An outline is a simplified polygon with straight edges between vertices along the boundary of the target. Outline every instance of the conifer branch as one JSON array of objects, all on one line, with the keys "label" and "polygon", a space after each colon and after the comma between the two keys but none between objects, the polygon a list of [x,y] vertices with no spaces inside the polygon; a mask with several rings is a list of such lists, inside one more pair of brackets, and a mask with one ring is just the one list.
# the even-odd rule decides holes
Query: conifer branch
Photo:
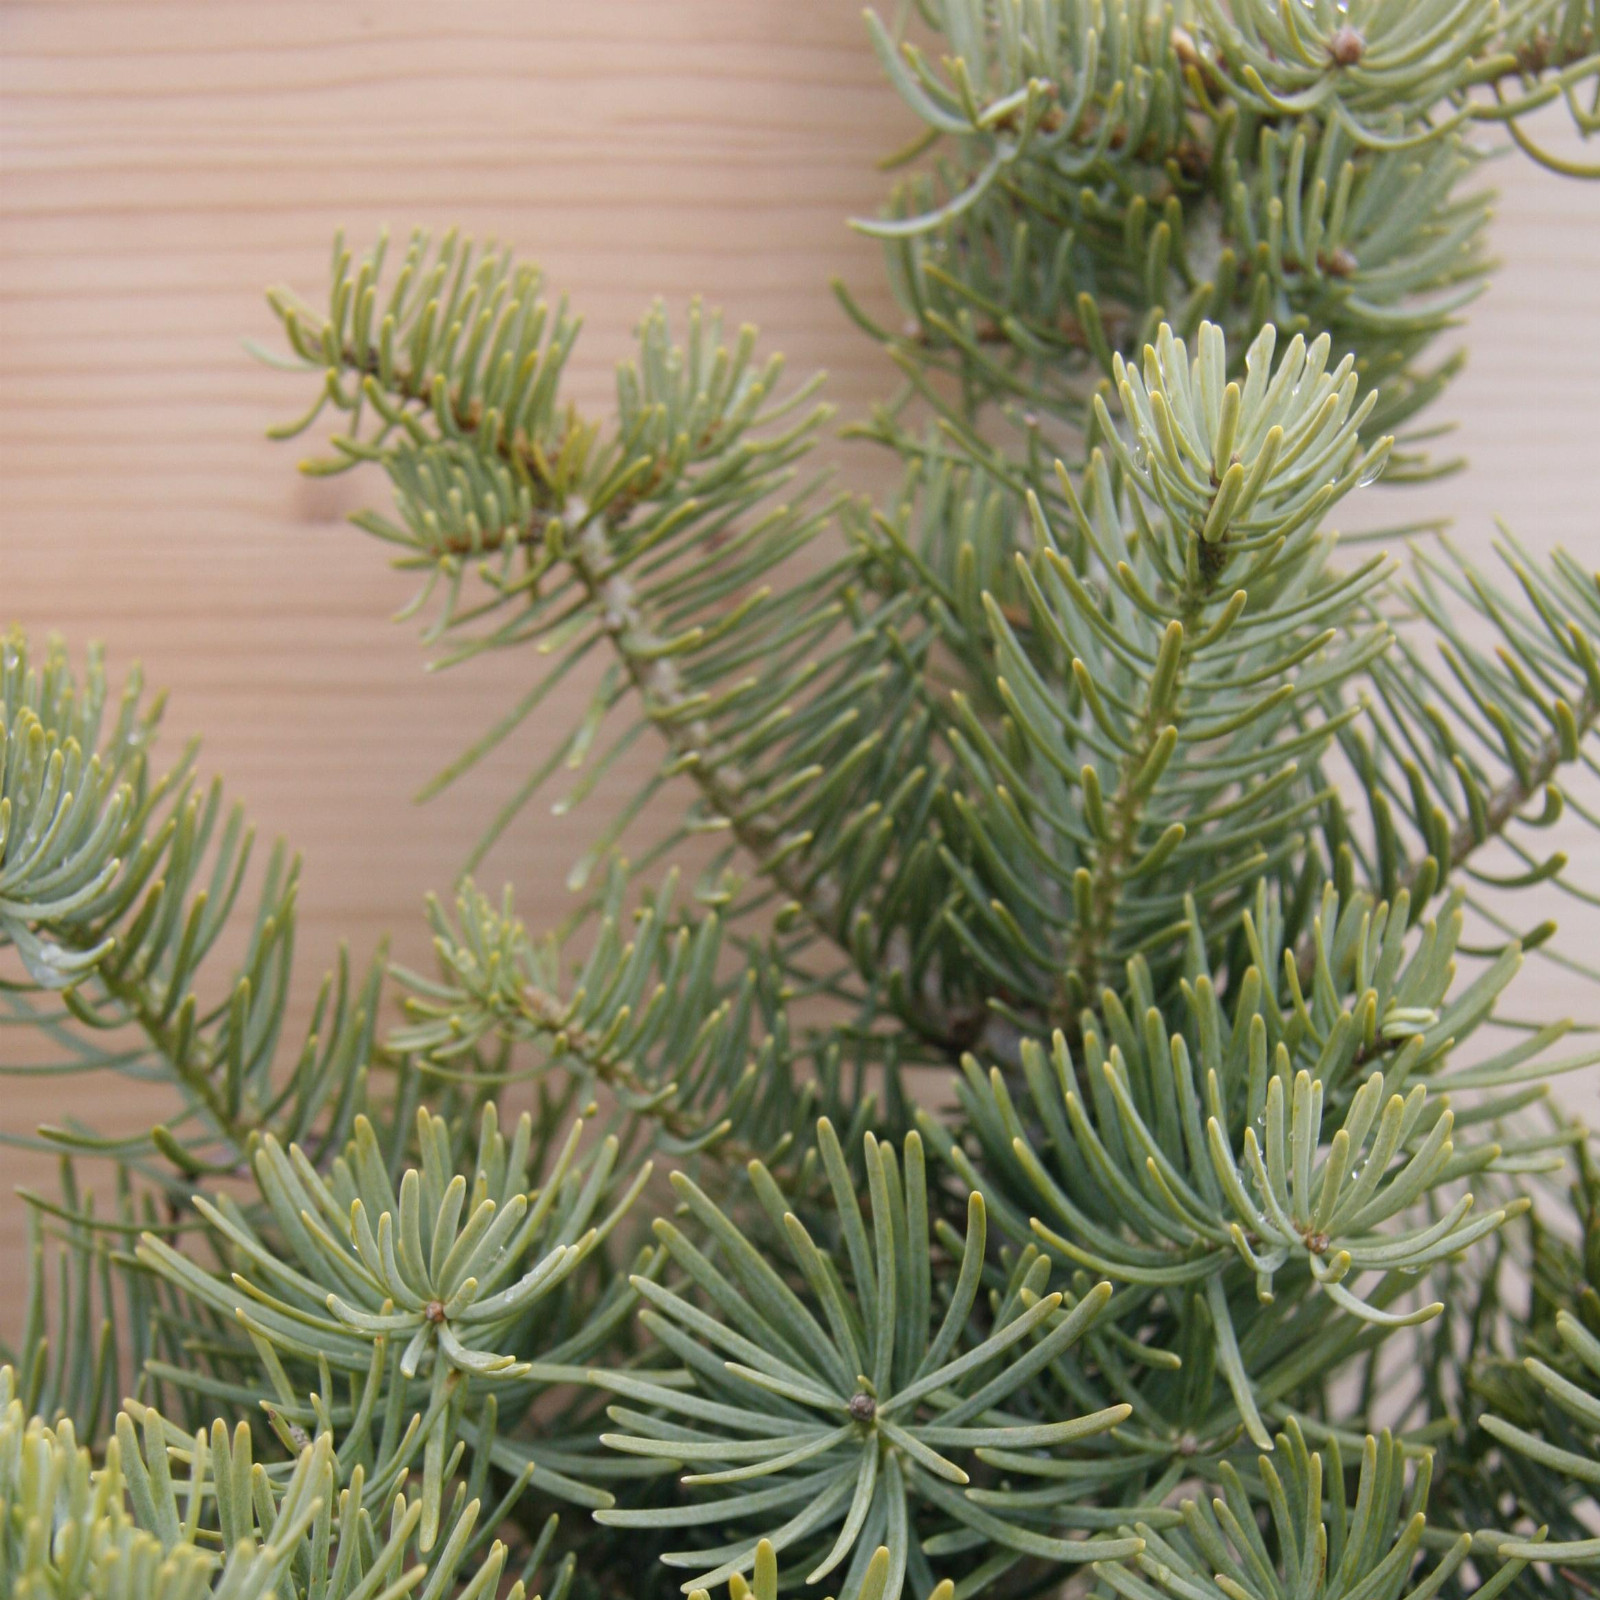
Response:
[{"label": "conifer branch", "polygon": [[[1485,798],[1481,830],[1469,818],[1456,826],[1450,837],[1450,868],[1458,868],[1488,840],[1499,837],[1524,808],[1540,797],[1554,780],[1561,766],[1573,758],[1564,751],[1563,742],[1554,733],[1545,736],[1530,758],[1526,774],[1511,776]],[[1600,718],[1600,700],[1586,692],[1575,709],[1573,719],[1580,740],[1592,732]]]},{"label": "conifer branch", "polygon": [[[1517,918],[1540,888],[1592,915],[1600,892],[1540,830],[1600,822],[1573,776],[1600,771],[1600,578],[1561,551],[1537,560],[1506,534],[1495,577],[1411,527],[1399,563],[1326,531],[1345,493],[1433,473],[1431,407],[1461,363],[1439,345],[1490,272],[1475,128],[1499,124],[1538,161],[1528,114],[1562,99],[1584,138],[1600,130],[1595,0],[922,0],[868,31],[886,74],[922,126],[877,217],[899,328],[846,304],[904,379],[857,431],[897,451],[904,478],[882,508],[799,475],[828,413],[711,313],[646,314],[608,416],[583,414],[561,392],[579,323],[507,252],[414,235],[396,263],[336,244],[327,306],[270,296],[313,402],[286,436],[333,417],[317,473],[378,464],[394,503],[354,517],[420,585],[409,607],[438,666],[517,649],[528,687],[424,792],[437,795],[524,727],[543,742],[471,860],[564,771],[558,813],[590,801],[641,738],[660,758],[571,869],[579,909],[546,938],[464,881],[449,912],[429,901],[435,969],[396,972],[406,1014],[378,1045],[381,967],[328,980],[302,1046],[284,1041],[297,868],[274,853],[236,972],[201,999],[248,872],[250,832],[184,757],[163,781],[147,769],[159,708],[11,635],[0,660],[0,1024],[40,1053],[5,1073],[123,1073],[170,1086],[175,1110],[148,1132],[43,1129],[63,1155],[58,1192],[32,1194],[24,1338],[0,1373],[0,1590],[168,1600],[520,1600],[542,1572],[547,1600],[613,1600],[727,1582],[729,1600],[779,1600],[778,1566],[847,1600],[1021,1600],[1084,1583],[1123,1600],[1536,1600],[1592,1596],[1600,1370],[1600,1191],[1581,1124],[1539,1108],[1556,1076],[1595,1070],[1600,1051],[1565,1017],[1511,1014],[1525,952],[1600,981],[1581,944]],[[666,833],[630,863],[621,848],[652,809]],[[110,1158],[109,1202],[81,1181],[87,1158]],[[547,706],[581,682],[577,713],[551,732]],[[911,1073],[960,1062],[948,1096]],[[1572,1217],[1555,1210],[1551,1180],[1573,1169]]]}]

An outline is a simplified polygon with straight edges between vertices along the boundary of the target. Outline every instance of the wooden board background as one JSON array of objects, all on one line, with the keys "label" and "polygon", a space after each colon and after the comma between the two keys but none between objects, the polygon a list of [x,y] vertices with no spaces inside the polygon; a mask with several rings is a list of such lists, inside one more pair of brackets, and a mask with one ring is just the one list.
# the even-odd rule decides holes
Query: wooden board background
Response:
[{"label": "wooden board background", "polygon": [[[116,668],[141,658],[151,681],[171,688],[170,728],[205,734],[205,767],[223,772],[266,834],[285,833],[306,855],[299,963],[307,991],[342,937],[363,954],[387,931],[402,959],[426,960],[421,896],[450,883],[470,839],[527,763],[527,740],[481,770],[452,800],[415,808],[407,796],[505,704],[521,674],[513,659],[430,678],[412,631],[385,621],[409,591],[368,541],[341,521],[365,496],[351,479],[309,484],[294,474],[295,447],[267,443],[262,430],[303,406],[305,384],[251,363],[240,336],[272,337],[261,287],[283,281],[319,297],[334,228],[365,242],[380,224],[462,225],[537,258],[587,315],[572,392],[598,403],[639,313],[656,294],[679,307],[695,292],[762,327],[798,370],[830,369],[832,398],[850,415],[889,386],[888,365],[844,320],[826,285],[837,272],[884,309],[875,246],[846,230],[845,216],[870,212],[884,182],[871,163],[913,131],[909,116],[881,81],[853,0],[455,0],[449,4],[279,0],[5,4],[0,29],[0,620],[105,643]],[[1486,545],[1497,513],[1540,547],[1560,541],[1594,560],[1600,378],[1600,189],[1566,185],[1511,158],[1500,167],[1499,282],[1471,315],[1472,366],[1446,401],[1473,472],[1372,506],[1378,521],[1435,510],[1456,515],[1464,543]],[[557,917],[584,819],[555,820],[540,806],[499,847],[482,876],[513,879],[533,924]],[[0,1081],[0,1127],[21,1131],[63,1109],[54,1085]],[[0,1204],[0,1283],[14,1275],[21,1207]],[[40,1162],[0,1149],[0,1183],[38,1179]],[[881,481],[884,465],[860,447],[840,458],[857,483]],[[117,1088],[76,1084],[104,1120],[118,1116]],[[1566,1086],[1569,1099],[1593,1104],[1594,1078]],[[1551,987],[1533,1003],[1562,1007]]]}]

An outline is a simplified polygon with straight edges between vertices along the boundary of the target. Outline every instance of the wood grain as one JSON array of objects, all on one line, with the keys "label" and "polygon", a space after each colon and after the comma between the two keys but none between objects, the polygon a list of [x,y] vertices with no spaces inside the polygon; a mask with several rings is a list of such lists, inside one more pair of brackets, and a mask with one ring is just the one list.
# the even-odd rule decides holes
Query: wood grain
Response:
[{"label": "wood grain", "polygon": [[[843,224],[872,209],[884,183],[871,161],[913,131],[867,49],[854,0],[522,0],[508,5],[199,0],[166,5],[7,2],[0,15],[0,619],[105,642],[115,665],[141,658],[151,680],[172,689],[170,726],[206,735],[205,756],[268,834],[286,833],[306,855],[299,964],[308,989],[343,937],[361,954],[387,932],[402,959],[426,960],[421,896],[450,882],[470,839],[527,763],[528,738],[485,766],[448,802],[417,809],[407,796],[507,702],[523,672],[514,659],[431,678],[409,630],[386,622],[408,589],[342,520],[371,485],[305,482],[263,430],[303,404],[303,385],[248,360],[240,336],[272,337],[260,289],[279,280],[319,294],[335,227],[364,242],[382,224],[462,225],[538,259],[588,317],[572,379],[579,400],[601,402],[638,314],[656,294],[680,306],[695,292],[762,326],[799,372],[825,366],[844,412],[858,412],[891,381],[884,359],[845,322],[826,286],[836,272],[884,309],[875,249]],[[1591,559],[1596,546],[1594,430],[1600,418],[1600,190],[1581,191],[1508,160],[1498,238],[1506,269],[1471,317],[1472,367],[1445,403],[1475,470],[1374,511],[1380,522],[1429,508],[1458,515],[1466,543],[1485,542],[1501,512],[1538,546],[1563,541]],[[513,878],[534,924],[560,914],[565,866],[581,846],[583,819],[555,820],[540,808],[508,836],[482,875]],[[7,1080],[0,1125],[18,1132],[61,1112],[49,1085]],[[0,1276],[13,1277],[21,1208],[0,1206]],[[5,1183],[39,1179],[38,1160],[0,1151]],[[863,485],[882,480],[882,462],[845,451],[843,468]],[[118,1090],[77,1084],[113,1120]],[[610,781],[625,793],[638,762]]]}]

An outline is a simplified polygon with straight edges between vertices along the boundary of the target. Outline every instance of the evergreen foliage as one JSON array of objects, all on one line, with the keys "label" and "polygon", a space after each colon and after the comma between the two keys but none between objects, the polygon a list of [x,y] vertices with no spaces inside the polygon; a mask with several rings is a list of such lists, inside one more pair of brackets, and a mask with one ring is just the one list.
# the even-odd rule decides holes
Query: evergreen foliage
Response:
[{"label": "evergreen foliage", "polygon": [[[136,1134],[74,1118],[22,1138],[59,1154],[60,1192],[25,1195],[33,1246],[24,1333],[0,1374],[0,1586],[17,1596],[590,1597],[727,1588],[731,1600],[1106,1596],[1256,1600],[1595,1595],[1600,1579],[1600,1187],[1585,1126],[1549,1108],[1549,1080],[1597,1067],[1583,926],[1597,896],[1546,832],[1599,827],[1600,579],[1568,553],[1538,556],[1505,531],[1488,574],[1425,523],[1340,542],[1332,516],[1452,465],[1429,455],[1456,358],[1438,344],[1489,276],[1482,163],[1496,132],[1557,171],[1583,172],[1537,140],[1529,116],[1564,105],[1585,137],[1600,128],[1600,15],[1593,0],[915,0],[867,33],[921,131],[877,217],[898,325],[840,298],[897,369],[899,388],[848,432],[896,451],[904,472],[885,505],[840,492],[806,460],[830,413],[713,313],[647,311],[608,416],[585,415],[562,391],[579,323],[532,267],[457,236],[335,250],[326,302],[272,292],[287,348],[262,354],[308,379],[313,473],[376,465],[393,503],[353,519],[420,579],[412,614],[441,665],[516,650],[529,686],[424,792],[434,796],[523,729],[539,752],[430,918],[432,972],[338,963],[289,1039],[296,866],[198,778],[194,747],[156,775],[160,701],[13,631],[0,659],[0,1025],[7,1073],[137,1078],[167,1096],[163,1120]],[[556,808],[596,811],[570,918],[540,935],[466,875],[533,797],[561,783]],[[1556,963],[1590,1022],[1523,1016],[1514,985],[1525,957]],[[628,801],[604,811],[601,780],[638,749],[659,757]],[[569,727],[547,726],[556,691],[581,703]],[[1577,939],[1545,913],[1573,901]]]}]

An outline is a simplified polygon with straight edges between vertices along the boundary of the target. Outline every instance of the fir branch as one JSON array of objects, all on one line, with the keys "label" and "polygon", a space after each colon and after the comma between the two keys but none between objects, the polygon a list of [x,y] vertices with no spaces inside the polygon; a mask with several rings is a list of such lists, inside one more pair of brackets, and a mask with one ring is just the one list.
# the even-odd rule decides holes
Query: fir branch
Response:
[{"label": "fir branch", "polygon": [[991,599],[988,608],[996,675],[1014,755],[969,711],[957,747],[975,799],[968,807],[971,864],[951,867],[967,892],[960,925],[970,949],[980,926],[991,943],[983,958],[1026,1007],[1055,1025],[1072,1018],[1131,953],[1179,950],[1195,898],[1211,939],[1231,926],[1230,911],[1255,877],[1276,871],[1300,849],[1306,819],[1324,798],[1314,759],[1355,712],[1324,693],[1386,649],[1386,630],[1349,621],[1384,575],[1381,559],[1336,575],[1317,521],[1331,501],[1379,471],[1388,441],[1364,449],[1358,435],[1373,398],[1358,405],[1351,359],[1328,372],[1329,343],[1294,340],[1276,366],[1270,325],[1250,349],[1243,381],[1231,381],[1221,330],[1206,326],[1195,358],[1165,327],[1142,375],[1114,358],[1131,439],[1123,437],[1098,399],[1099,428],[1112,457],[1095,451],[1081,491],[1057,468],[1072,522],[1059,538],[1032,501],[1033,555],[1015,562],[1033,629],[1023,638]]},{"label": "fir branch", "polygon": [[[1237,1001],[1230,1015],[1198,957],[1183,990],[1183,1013],[1161,1014],[1147,964],[1131,962],[1129,1003],[1107,991],[1081,1023],[1081,1056],[1057,1033],[1048,1051],[1030,1040],[1021,1045],[1021,1083],[968,1058],[956,1090],[976,1147],[969,1154],[937,1118],[920,1116],[921,1131],[969,1182],[984,1182],[1001,1226],[1018,1245],[1039,1245],[1060,1261],[1132,1286],[1142,1318],[1159,1312],[1179,1324],[1169,1337],[1181,1349],[1194,1318],[1213,1330],[1236,1412],[1217,1414],[1208,1394],[1186,1395],[1183,1381],[1140,1385],[1143,1405],[1170,1416],[1147,1448],[1175,1452],[1183,1439],[1222,1439],[1241,1417],[1258,1447],[1271,1448],[1262,1409],[1292,1390],[1299,1355],[1292,1335],[1308,1298],[1324,1295],[1353,1319],[1341,1336],[1358,1341],[1361,1320],[1392,1328],[1439,1315],[1440,1303],[1394,1308],[1406,1273],[1460,1252],[1524,1208],[1519,1200],[1470,1219],[1471,1196],[1442,1200],[1412,1226],[1379,1228],[1501,1159],[1496,1142],[1455,1148],[1441,1091],[1458,1085],[1502,1090],[1518,1083],[1524,1054],[1513,1049],[1466,1072],[1447,1070],[1450,1052],[1480,1026],[1517,967],[1507,958],[1461,995],[1447,999],[1462,914],[1429,924],[1408,953],[1409,905],[1341,904],[1330,885],[1315,923],[1317,953],[1308,994],[1293,980],[1281,1006],[1269,975],[1285,969],[1283,914],[1263,887],[1243,929],[1252,964],[1237,976]],[[1372,1286],[1362,1297],[1344,1279],[1364,1263]],[[1322,1312],[1317,1323],[1338,1339],[1340,1319]]]},{"label": "fir branch", "polygon": [[[513,910],[509,888],[497,908],[468,881],[459,891],[454,921],[430,902],[441,976],[436,980],[401,971],[409,1023],[389,1037],[393,1052],[423,1057],[428,1076],[487,1086],[560,1071],[574,1075],[585,1095],[601,1084],[616,1098],[628,1146],[641,1126],[665,1150],[681,1155],[713,1146],[724,1161],[780,1152],[806,1115],[810,1097],[794,1083],[777,971],[754,960],[729,981],[722,974],[723,928],[714,914],[692,924],[674,915],[672,879],[629,917],[622,908],[628,878],[619,870],[612,872],[598,929],[583,964],[564,982],[557,941],[535,945]],[[489,1041],[537,1050],[532,1065],[490,1068],[478,1058]]]},{"label": "fir branch", "polygon": [[[1450,1540],[1442,1557],[1425,1576],[1419,1568],[1431,1476],[1427,1457],[1411,1468],[1409,1485],[1404,1448],[1387,1434],[1361,1442],[1357,1498],[1349,1500],[1338,1442],[1331,1436],[1324,1451],[1311,1452],[1300,1429],[1292,1423],[1279,1438],[1277,1455],[1259,1458],[1259,1477],[1250,1483],[1228,1463],[1221,1469],[1222,1494],[1209,1502],[1185,1500],[1183,1531],[1166,1537],[1149,1530],[1137,1572],[1107,1566],[1097,1572],[1109,1589],[1128,1600],[1157,1600],[1168,1594],[1192,1600],[1239,1600],[1245,1595],[1275,1600],[1310,1592],[1336,1600],[1382,1595],[1409,1600],[1429,1600],[1466,1561],[1472,1540],[1465,1534]],[[1497,1594],[1504,1585],[1489,1584],[1479,1594]]]},{"label": "fir branch", "polygon": [[[446,1536],[433,1562],[416,1563],[421,1503],[396,1492],[371,1508],[364,1502],[361,1470],[343,1487],[330,1433],[305,1442],[286,1465],[269,1470],[253,1460],[248,1430],[231,1435],[222,1421],[191,1435],[178,1434],[155,1410],[135,1405],[119,1414],[103,1467],[96,1469],[66,1419],[52,1426],[25,1415],[9,1368],[0,1370],[0,1500],[7,1524],[0,1542],[0,1586],[20,1600],[67,1594],[100,1600],[136,1594],[149,1600],[195,1600],[200,1594],[235,1600],[281,1595],[296,1600],[354,1600],[363,1595],[407,1593],[427,1582],[426,1595],[457,1594],[460,1600],[489,1600],[498,1595],[509,1552],[502,1542],[485,1543],[497,1519],[476,1530],[485,1506],[477,1496],[452,1508]],[[517,1580],[504,1600],[522,1600],[525,1585]]]},{"label": "fir branch", "polygon": [[[112,1158],[109,1204],[63,1160],[58,1193],[33,1195],[24,1341],[0,1382],[0,1589],[55,1594],[481,1600],[550,1568],[550,1600],[656,1593],[661,1565],[728,1580],[728,1600],[779,1600],[778,1550],[849,1600],[1020,1600],[1072,1582],[1132,1600],[1592,1592],[1600,1190],[1579,1124],[1529,1119],[1553,1076],[1596,1064],[1566,1020],[1512,1021],[1502,1002],[1527,950],[1600,978],[1550,923],[1519,929],[1523,890],[1600,901],[1533,829],[1600,822],[1566,772],[1598,769],[1600,585],[1577,561],[1502,544],[1506,583],[1440,546],[1337,559],[1323,518],[1353,488],[1435,472],[1421,416],[1461,364],[1435,349],[1488,274],[1473,125],[1498,122],[1538,160],[1527,114],[1561,98],[1585,136],[1598,128],[1595,0],[1237,0],[917,0],[872,42],[923,130],[878,218],[900,330],[848,306],[905,380],[859,431],[896,449],[906,475],[881,510],[797,475],[827,413],[696,303],[678,329],[650,310],[607,417],[583,414],[561,392],[579,323],[509,253],[415,235],[397,263],[336,246],[326,309],[270,297],[315,400],[290,435],[333,413],[325,471],[381,466],[394,506],[353,519],[420,580],[410,607],[441,666],[512,648],[533,665],[523,696],[427,787],[436,794],[582,682],[578,715],[546,742],[473,858],[565,767],[558,812],[587,802],[641,738],[661,757],[572,868],[581,909],[547,940],[465,883],[451,913],[430,902],[437,971],[405,973],[406,1022],[376,1046],[379,971],[330,979],[295,1063],[281,1064],[297,869],[274,854],[241,967],[215,1002],[199,998],[249,862],[250,833],[184,757],[166,781],[147,770],[158,709],[11,637],[0,663],[0,1021],[46,1056],[4,1070],[157,1077],[177,1110],[145,1136],[47,1130],[69,1152]],[[701,832],[721,836],[684,904],[646,878]],[[688,798],[638,863],[616,852],[675,778]],[[671,1215],[649,1200],[647,1154],[683,1157]],[[1545,1178],[1577,1163],[1575,1226],[1551,1210]],[[948,1104],[908,1074],[962,1057]]]},{"label": "fir branch", "polygon": [[[771,580],[837,508],[838,502],[762,505],[781,489],[826,413],[801,410],[811,387],[774,402],[780,362],[753,369],[754,331],[746,328],[732,352],[720,344],[720,323],[692,309],[687,343],[674,346],[659,308],[642,325],[639,362],[620,371],[616,422],[602,428],[557,405],[557,379],[576,330],[560,313],[546,332],[537,272],[446,238],[435,253],[417,236],[385,306],[376,299],[383,249],[354,268],[347,253],[337,259],[331,312],[324,318],[283,295],[273,301],[304,364],[331,375],[305,424],[329,401],[352,417],[324,471],[376,458],[408,499],[404,527],[363,518],[450,584],[447,615],[464,622],[509,615],[464,651],[542,640],[563,652],[559,666],[445,776],[452,779],[514,728],[579,657],[602,640],[615,657],[580,724],[506,806],[474,859],[564,758],[577,765],[627,697],[667,746],[658,777],[688,775],[700,797],[684,829],[720,828],[748,855],[766,881],[764,894],[852,958],[864,984],[877,987],[892,925],[861,947],[867,903],[897,904],[897,922],[939,889],[910,885],[895,829],[937,806],[945,773],[919,671],[928,644],[913,596],[874,601],[856,552],[777,592]],[[469,517],[445,467],[465,450],[480,458],[480,474],[511,474]],[[488,552],[484,605],[456,613],[462,535]],[[572,876],[580,884],[633,818],[637,804],[619,813]],[[524,493],[539,532],[499,518]],[[927,990],[920,973],[902,973],[906,1003]],[[617,737],[603,763],[633,739],[632,727]],[[896,797],[895,816],[881,815],[885,794]]]},{"label": "fir branch", "polygon": [[[1459,868],[1488,841],[1499,837],[1527,806],[1540,797],[1554,780],[1560,767],[1573,759],[1568,746],[1554,733],[1545,736],[1528,761],[1526,774],[1513,775],[1485,797],[1480,827],[1470,817],[1457,824],[1450,836],[1449,869]],[[1580,739],[1593,731],[1600,718],[1600,699],[1586,691],[1573,712],[1573,720]],[[1422,869],[1418,868],[1417,881],[1420,888]]]},{"label": "fir branch", "polygon": [[[19,1010],[30,992],[61,1001],[22,1014],[61,1035],[102,1033],[131,1025],[143,1035],[143,1048],[121,1053],[85,1047],[80,1060],[134,1076],[160,1075],[178,1094],[168,1118],[146,1134],[107,1141],[79,1124],[46,1131],[59,1146],[131,1159],[174,1191],[200,1172],[233,1170],[263,1126],[286,1128],[292,1138],[339,1137],[363,1090],[380,992],[381,958],[356,985],[343,956],[317,998],[308,1039],[289,1074],[278,1073],[276,1055],[289,997],[298,867],[278,844],[268,861],[245,954],[217,1002],[202,1003],[197,984],[243,889],[254,842],[240,807],[224,810],[221,785],[196,786],[191,745],[168,775],[152,781],[148,755],[158,730],[162,701],[143,708],[141,675],[131,674],[113,726],[101,737],[107,691],[102,658],[93,651],[81,683],[57,642],[33,665],[19,632],[7,638],[0,694],[0,739],[7,751],[0,807],[0,948],[15,948],[29,982],[7,985]],[[179,1176],[148,1162],[156,1154]]]},{"label": "fir branch", "polygon": [[[955,1458],[988,1448],[1035,1452],[1095,1436],[1125,1419],[1130,1408],[1118,1405],[1064,1421],[1004,1409],[1030,1377],[1080,1338],[1110,1298],[1106,1284],[1068,1305],[1061,1294],[1043,1294],[1047,1270],[1029,1270],[1002,1304],[986,1339],[966,1335],[982,1271],[986,1212],[974,1193],[952,1296],[943,1311],[932,1297],[928,1232],[929,1200],[920,1139],[909,1136],[901,1163],[890,1145],[864,1141],[871,1213],[863,1215],[832,1125],[822,1121],[817,1137],[848,1262],[850,1288],[760,1163],[751,1164],[751,1186],[771,1226],[782,1229],[807,1297],[802,1301],[722,1211],[685,1177],[673,1180],[686,1207],[709,1237],[707,1250],[693,1244],[665,1219],[656,1223],[656,1235],[709,1312],[685,1294],[638,1279],[643,1321],[682,1369],[641,1375],[596,1372],[593,1380],[646,1410],[613,1406],[612,1417],[631,1431],[605,1436],[614,1449],[694,1469],[685,1484],[715,1492],[671,1509],[601,1510],[598,1521],[623,1528],[723,1527],[754,1518],[783,1521],[769,1536],[775,1550],[801,1545],[817,1557],[808,1581],[816,1582],[848,1562],[840,1594],[850,1600],[862,1593],[872,1548],[886,1534],[892,1558],[884,1600],[895,1600],[909,1572],[924,1582],[928,1555],[960,1547],[966,1529],[1010,1553],[1007,1565],[1026,1555],[1073,1563],[1138,1553],[1140,1540],[1067,1539],[1058,1530],[1075,1525],[1071,1508],[1058,1506],[1048,1532],[1011,1513],[1011,1496],[960,1492],[972,1480]],[[709,1569],[683,1588],[719,1582],[756,1561],[755,1541],[741,1539],[663,1556],[667,1565]],[[936,1515],[958,1538],[928,1539],[920,1512]]]}]

